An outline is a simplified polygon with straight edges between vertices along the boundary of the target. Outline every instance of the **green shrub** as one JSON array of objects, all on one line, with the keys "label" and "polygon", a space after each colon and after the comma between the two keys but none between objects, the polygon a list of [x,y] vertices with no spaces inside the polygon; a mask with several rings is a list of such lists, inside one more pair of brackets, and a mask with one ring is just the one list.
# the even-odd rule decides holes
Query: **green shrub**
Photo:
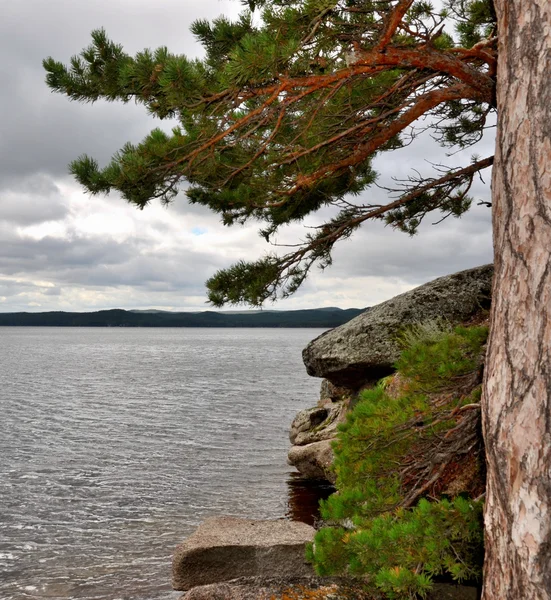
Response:
[{"label": "green shrub", "polygon": [[[406,457],[445,446],[445,432],[457,427],[456,409],[467,403],[477,403],[480,397],[480,386],[474,385],[455,397],[452,385],[479,369],[487,331],[486,327],[449,327],[438,322],[425,326],[418,325],[404,332],[401,338],[404,349],[396,366],[405,383],[403,392],[397,397],[390,397],[388,378],[375,388],[363,392],[358,403],[340,428],[337,440],[334,445],[338,492],[320,504],[322,517],[332,527],[325,527],[317,533],[308,555],[320,575],[344,573],[364,577],[369,584],[390,598],[425,597],[435,575],[446,574],[456,580],[475,579],[480,575],[482,552],[481,503],[461,497],[430,502],[422,498],[424,481],[404,481],[404,472],[410,477],[419,471],[403,466],[409,464]],[[425,476],[432,471],[432,460],[428,455]]]},{"label": "green shrub", "polygon": [[417,387],[426,391],[435,391],[448,385],[456,378],[466,374],[479,366],[481,352],[488,335],[488,327],[459,327],[438,332],[433,323],[429,328],[418,325],[414,326],[401,336],[401,340],[405,347],[396,365],[397,370],[406,377],[410,378]]},{"label": "green shrub", "polygon": [[482,523],[482,503],[459,497],[452,501],[444,499],[435,503],[422,499],[414,509],[401,509],[370,519],[363,520],[356,529],[324,528],[317,533],[314,542],[309,551],[309,557],[315,564],[318,575],[328,575],[342,573],[363,577],[390,598],[413,598],[417,595],[423,597],[432,588],[432,577],[446,573],[459,582],[476,579],[481,575],[483,534]]},{"label": "green shrub", "polygon": [[[363,392],[360,401],[349,415],[346,422],[340,426],[338,440],[334,445],[335,451],[334,467],[337,474],[337,488],[340,494],[331,496],[321,504],[322,518],[329,520],[370,516],[394,508],[401,500],[401,485],[397,472],[396,465],[399,458],[406,454],[412,443],[412,432],[405,426],[418,414],[423,414],[427,419],[431,408],[423,395],[403,396],[395,400],[390,399],[381,386]],[[425,430],[421,435],[429,435]],[[417,436],[422,432],[413,432]]]}]

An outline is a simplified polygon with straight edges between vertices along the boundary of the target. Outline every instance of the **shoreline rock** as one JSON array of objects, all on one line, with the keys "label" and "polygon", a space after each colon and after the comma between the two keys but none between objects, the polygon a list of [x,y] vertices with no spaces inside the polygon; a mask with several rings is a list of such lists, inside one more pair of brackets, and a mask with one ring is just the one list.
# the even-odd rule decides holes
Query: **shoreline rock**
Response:
[{"label": "shoreline rock", "polygon": [[486,265],[439,278],[373,307],[345,324],[326,332],[308,344],[303,353],[303,360],[309,375],[326,379],[335,385],[342,386],[355,390],[394,372],[394,365],[400,354],[398,335],[405,325],[439,319],[455,324],[465,321],[482,308],[489,308],[493,273],[493,265]]},{"label": "shoreline rock", "polygon": [[290,465],[295,466],[300,473],[302,477],[309,479],[325,479],[331,483],[335,483],[335,476],[331,469],[334,458],[334,454],[332,448],[332,439],[328,439],[312,443],[302,446],[292,446],[288,454],[288,461]]},{"label": "shoreline rock", "polygon": [[[332,441],[335,437],[339,423],[343,422],[361,390],[373,384],[381,377],[392,373],[400,351],[397,337],[404,326],[411,323],[442,319],[454,324],[465,322],[490,304],[493,265],[487,265],[438,279],[376,306],[344,325],[325,333],[311,342],[302,354],[309,375],[324,377],[317,406],[298,413],[291,427],[289,460],[305,479],[324,479],[334,483]],[[361,580],[316,577],[312,568],[305,560],[305,547],[315,534],[314,528],[302,523],[285,520],[257,521],[232,517],[215,517],[207,520],[176,549],[173,561],[173,588],[186,592],[180,600],[301,600],[306,597],[330,600],[374,600],[362,589]],[[474,587],[439,582],[427,597],[431,600],[476,600],[479,591]],[[400,388],[399,378],[389,378],[389,387]]]},{"label": "shoreline rock", "polygon": [[366,595],[358,584],[346,580],[341,582],[334,578],[320,578],[316,577],[295,579],[261,578],[242,578],[225,583],[207,585],[193,588],[181,596],[180,600],[304,600],[304,598],[311,598],[333,600],[373,600],[372,595]]},{"label": "shoreline rock", "polygon": [[344,420],[347,409],[346,403],[338,402],[323,406],[319,406],[299,412],[292,423],[289,436],[291,444],[298,446],[302,446],[334,438],[336,434],[338,425]]},{"label": "shoreline rock", "polygon": [[343,423],[350,408],[355,394],[349,389],[335,386],[327,380],[322,380],[320,399],[316,407],[299,412],[292,423],[289,436],[292,446],[288,453],[288,463],[296,468],[304,479],[324,479],[335,484],[335,476],[331,468],[334,458],[331,442],[335,439],[339,424]]},{"label": "shoreline rock", "polygon": [[244,577],[251,577],[293,579],[310,578],[314,576],[313,568],[305,561],[305,545],[313,539],[315,532],[314,528],[304,523],[285,520],[269,521],[260,521],[226,516],[209,518],[198,527],[195,532],[175,549],[172,566],[172,585],[175,590],[185,591],[198,586],[224,582]]},{"label": "shoreline rock", "polygon": [[[289,581],[270,579],[243,578],[225,583],[207,585],[193,588],[180,597],[180,600],[302,600],[309,598],[320,600],[375,600],[373,594],[366,592],[359,581],[334,578],[317,578]],[[428,593],[427,600],[477,600],[479,596],[477,588],[472,586],[460,585],[445,583],[436,583],[433,591]]]},{"label": "shoreline rock", "polygon": [[332,483],[336,480],[331,468],[333,457],[330,441],[336,438],[338,424],[344,421],[347,413],[353,406],[360,391],[373,385],[381,378],[395,373],[394,364],[400,355],[399,334],[409,324],[441,319],[453,325],[466,321],[490,305],[493,273],[493,265],[485,265],[436,279],[373,307],[347,323],[327,332],[310,342],[303,352],[303,359],[308,373],[312,376],[324,378],[321,385],[320,399],[316,407],[302,411],[294,419],[290,433],[291,447],[287,460],[306,478],[325,478]]}]

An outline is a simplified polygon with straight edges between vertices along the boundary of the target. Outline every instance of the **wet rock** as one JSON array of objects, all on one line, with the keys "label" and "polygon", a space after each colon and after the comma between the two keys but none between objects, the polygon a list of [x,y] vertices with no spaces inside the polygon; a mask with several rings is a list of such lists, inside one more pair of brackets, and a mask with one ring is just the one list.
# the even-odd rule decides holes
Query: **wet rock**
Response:
[{"label": "wet rock", "polygon": [[311,342],[302,353],[308,374],[325,378],[335,385],[356,389],[370,381],[375,381],[393,372],[393,366],[399,355],[398,335],[406,324],[441,319],[454,323],[464,322],[481,309],[489,307],[493,272],[493,265],[487,265],[439,278],[374,307],[343,325],[323,334]]},{"label": "wet rock", "polygon": [[242,577],[273,577],[290,578],[311,577],[313,573],[312,568],[305,560],[305,544],[313,539],[315,530],[307,524],[283,520],[275,521],[259,521],[229,517],[208,518],[183,544],[177,547],[173,559],[172,583],[175,590],[188,590],[194,587],[229,581]]},{"label": "wet rock", "polygon": [[331,446],[332,440],[324,440],[301,446],[293,446],[288,453],[288,463],[296,467],[302,476],[309,479],[325,479],[333,483],[335,482],[335,474],[331,471],[331,466],[334,458],[334,454]]}]

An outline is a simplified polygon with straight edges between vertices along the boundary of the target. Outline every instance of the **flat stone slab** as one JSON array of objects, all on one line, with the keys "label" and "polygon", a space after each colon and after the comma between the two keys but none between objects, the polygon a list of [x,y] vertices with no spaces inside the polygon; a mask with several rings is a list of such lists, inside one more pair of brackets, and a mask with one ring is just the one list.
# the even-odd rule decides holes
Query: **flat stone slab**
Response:
[{"label": "flat stone slab", "polygon": [[175,590],[189,590],[194,587],[223,582],[245,577],[294,578],[313,577],[312,567],[305,561],[305,545],[313,539],[315,532],[314,528],[306,524],[284,520],[264,521],[227,517],[215,517],[206,520],[189,538],[176,548],[173,559],[172,584]]},{"label": "flat stone slab", "polygon": [[394,365],[400,354],[399,335],[408,324],[419,323],[442,319],[454,325],[467,320],[481,309],[489,309],[494,265],[486,265],[439,278],[373,307],[347,323],[323,334],[311,342],[303,351],[303,359],[308,375],[325,378],[336,385],[357,389],[370,381],[374,382],[394,371]]},{"label": "flat stone slab", "polygon": [[345,597],[341,594],[335,595],[336,590],[351,589],[349,584],[346,588],[334,583],[332,578],[311,577],[291,580],[279,579],[243,578],[229,582],[196,587],[186,592],[179,600],[304,600],[304,598],[315,598],[319,600],[373,600],[372,595],[368,598],[359,592],[358,587],[354,588],[354,593]]}]

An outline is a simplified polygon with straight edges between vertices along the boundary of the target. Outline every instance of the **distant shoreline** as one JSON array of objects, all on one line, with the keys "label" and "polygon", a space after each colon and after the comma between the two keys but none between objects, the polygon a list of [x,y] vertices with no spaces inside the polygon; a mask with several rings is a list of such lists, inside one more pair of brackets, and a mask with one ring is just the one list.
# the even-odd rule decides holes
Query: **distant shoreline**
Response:
[{"label": "distant shoreline", "polygon": [[277,328],[333,328],[345,323],[366,310],[366,309],[321,308],[289,311],[262,311],[247,313],[226,313],[207,311],[195,313],[155,311],[129,311],[120,309],[106,310],[94,312],[67,312],[59,311],[35,313],[22,312],[14,313],[0,313],[0,326],[16,326],[93,327],[186,327]]}]

